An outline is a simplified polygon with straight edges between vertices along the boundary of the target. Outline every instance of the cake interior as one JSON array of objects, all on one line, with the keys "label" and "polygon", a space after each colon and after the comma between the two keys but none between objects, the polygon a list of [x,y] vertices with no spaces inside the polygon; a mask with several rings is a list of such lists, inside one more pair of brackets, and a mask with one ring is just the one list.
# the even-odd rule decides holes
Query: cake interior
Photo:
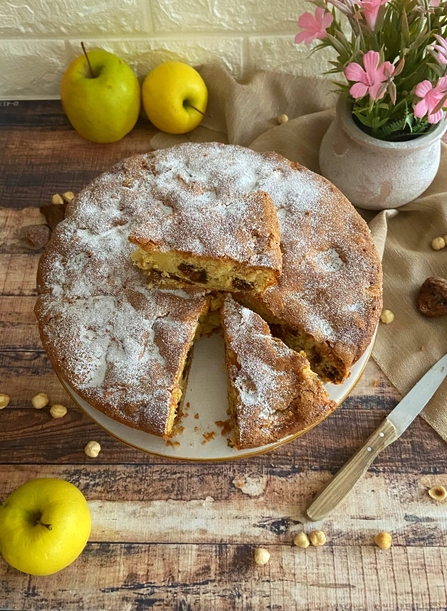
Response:
[{"label": "cake interior", "polygon": [[146,273],[150,285],[181,287],[187,285],[194,285],[209,290],[262,292],[269,286],[275,283],[278,271],[274,269],[251,266],[229,259],[218,259],[184,253],[177,251],[162,252],[155,250],[147,251],[140,247],[131,254],[136,265]]}]

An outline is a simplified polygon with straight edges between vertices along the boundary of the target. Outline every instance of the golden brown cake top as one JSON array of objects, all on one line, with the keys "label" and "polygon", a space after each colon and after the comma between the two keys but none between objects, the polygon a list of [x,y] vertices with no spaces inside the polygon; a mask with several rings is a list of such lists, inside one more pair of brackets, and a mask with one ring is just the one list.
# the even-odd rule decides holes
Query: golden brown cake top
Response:
[{"label": "golden brown cake top", "polygon": [[222,308],[222,317],[226,346],[226,357],[229,380],[234,392],[233,401],[230,393],[230,406],[237,424],[238,434],[238,446],[242,448],[255,447],[276,441],[286,436],[306,429],[321,420],[336,407],[319,380],[310,370],[308,360],[302,355],[290,349],[280,340],[272,337],[268,324],[257,314],[235,302],[231,297],[227,297]]}]

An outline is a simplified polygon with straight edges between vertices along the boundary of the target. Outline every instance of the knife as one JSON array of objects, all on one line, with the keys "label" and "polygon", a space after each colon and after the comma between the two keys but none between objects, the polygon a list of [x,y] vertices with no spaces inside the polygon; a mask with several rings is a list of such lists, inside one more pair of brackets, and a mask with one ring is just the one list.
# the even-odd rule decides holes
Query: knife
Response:
[{"label": "knife", "polygon": [[362,477],[378,454],[389,445],[398,439],[421,411],[431,398],[447,375],[447,353],[424,375],[390,413],[380,426],[372,433],[365,443],[338,472],[307,509],[307,515],[311,520],[316,521],[325,517],[339,504],[352,489],[357,481]]}]

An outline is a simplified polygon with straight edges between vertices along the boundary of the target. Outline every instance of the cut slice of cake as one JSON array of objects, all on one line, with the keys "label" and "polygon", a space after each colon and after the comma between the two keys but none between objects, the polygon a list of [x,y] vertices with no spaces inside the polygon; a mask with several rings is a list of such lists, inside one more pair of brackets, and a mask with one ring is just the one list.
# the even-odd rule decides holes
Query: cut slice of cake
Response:
[{"label": "cut slice of cake", "polygon": [[269,286],[275,283],[281,271],[280,230],[275,207],[268,193],[259,191],[239,197],[218,197],[213,189],[208,190],[202,185],[191,190],[182,183],[175,194],[171,192],[165,199],[166,214],[161,217],[148,215],[147,221],[135,227],[128,239],[139,247],[131,256],[136,264],[147,273],[150,285],[181,287],[187,285],[194,285],[209,290],[262,292]]},{"label": "cut slice of cake", "polygon": [[203,296],[191,297],[182,291],[146,290],[142,286],[142,291],[123,289],[119,295],[102,295],[76,299],[55,299],[49,295],[40,295],[36,305],[36,315],[45,324],[40,329],[42,342],[49,355],[57,374],[88,403],[116,421],[149,433],[166,438],[173,434],[173,429],[182,406],[194,340],[199,335],[209,307],[209,299]]},{"label": "cut slice of cake", "polygon": [[289,435],[304,432],[322,420],[336,408],[336,403],[332,401],[317,375],[311,371],[309,363],[303,353],[297,353],[289,348],[280,340],[272,337],[268,324],[257,314],[241,305],[229,296],[225,299],[222,311],[222,322],[225,338],[229,407],[234,427],[236,447],[240,449],[257,447],[277,441]]}]

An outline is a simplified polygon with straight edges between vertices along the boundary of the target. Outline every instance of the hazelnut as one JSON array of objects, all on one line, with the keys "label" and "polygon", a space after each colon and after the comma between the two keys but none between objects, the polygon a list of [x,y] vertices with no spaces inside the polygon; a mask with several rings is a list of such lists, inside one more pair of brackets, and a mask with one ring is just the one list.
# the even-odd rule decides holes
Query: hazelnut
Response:
[{"label": "hazelnut", "polygon": [[263,548],[257,548],[254,552],[254,562],[258,565],[264,565],[268,563],[270,559],[270,554],[268,550]]},{"label": "hazelnut", "polygon": [[84,450],[85,454],[90,457],[94,458],[98,456],[101,450],[101,447],[99,443],[95,441],[89,441],[85,447]]},{"label": "hazelnut", "polygon": [[388,310],[384,309],[386,310],[383,310],[381,315],[380,318],[383,324],[390,324],[394,319],[394,314],[392,311]]},{"label": "hazelnut", "polygon": [[447,491],[444,487],[440,485],[436,485],[429,489],[428,493],[431,498],[438,501],[443,501],[446,499],[447,495]]},{"label": "hazelnut", "polygon": [[326,536],[324,532],[320,530],[315,530],[311,532],[310,532],[308,536],[311,544],[314,546],[321,546],[325,544],[327,539],[326,540]]},{"label": "hazelnut", "polygon": [[0,409],[4,409],[9,404],[10,400],[10,396],[6,395],[8,394],[0,393]]},{"label": "hazelnut", "polygon": [[417,296],[417,306],[419,311],[423,316],[430,317],[438,317],[447,315],[447,280],[439,277],[429,277],[424,282],[421,287]]},{"label": "hazelnut", "polygon": [[392,537],[390,533],[386,532],[381,532],[377,534],[376,534],[374,538],[374,540],[377,546],[382,549],[388,549],[391,547],[392,541]]},{"label": "hazelnut", "polygon": [[444,248],[446,246],[446,242],[444,238],[442,237],[437,237],[433,239],[431,243],[431,246],[433,250],[440,250]]},{"label": "hazelnut", "polygon": [[75,196],[73,192],[69,191],[66,191],[62,196],[63,200],[67,203],[71,203],[73,200]]},{"label": "hazelnut", "polygon": [[50,408],[50,412],[53,418],[61,418],[66,415],[67,411],[67,408],[63,405],[59,404],[55,404]]},{"label": "hazelnut", "polygon": [[49,399],[46,393],[39,393],[33,397],[31,401],[34,408],[37,409],[41,409],[47,406],[49,402]]},{"label": "hazelnut", "polygon": [[287,115],[286,114],[282,114],[277,117],[277,123],[280,125],[285,123],[288,122],[289,119]]},{"label": "hazelnut", "polygon": [[51,201],[53,205],[60,205],[64,204],[64,200],[62,196],[58,194],[54,194]]},{"label": "hazelnut", "polygon": [[294,537],[293,541],[294,545],[295,545],[301,548],[307,548],[310,544],[309,538],[308,537],[306,533],[302,532],[300,532]]}]

